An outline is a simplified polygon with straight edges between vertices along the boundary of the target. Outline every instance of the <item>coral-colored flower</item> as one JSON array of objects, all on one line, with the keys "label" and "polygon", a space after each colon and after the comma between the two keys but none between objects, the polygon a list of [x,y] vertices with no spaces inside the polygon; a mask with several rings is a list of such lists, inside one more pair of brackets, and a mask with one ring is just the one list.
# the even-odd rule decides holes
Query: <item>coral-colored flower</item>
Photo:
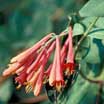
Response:
[{"label": "coral-colored flower", "polygon": [[27,75],[26,71],[23,71],[22,74],[21,72],[19,76],[15,78],[15,80],[19,85],[18,84],[17,89],[23,85],[24,83],[25,81],[26,83],[26,79]]},{"label": "coral-colored flower", "polygon": [[38,70],[33,70],[34,72],[34,74],[31,74],[30,78],[28,79],[28,83],[26,87],[26,92],[30,92],[32,90],[33,91],[35,96],[38,96],[42,88],[43,83],[44,71],[45,64],[47,63],[47,59],[45,59],[46,53],[42,56],[44,57],[42,62]]},{"label": "coral-colored flower", "polygon": [[40,70],[40,74],[39,75],[35,86],[33,90],[35,96],[38,96],[40,93],[42,88],[43,82],[44,69],[44,66],[42,66]]},{"label": "coral-colored flower", "polygon": [[27,71],[27,73],[29,73],[33,70],[37,70],[37,69],[39,66],[39,62],[43,55],[45,51],[45,47],[39,54],[36,59],[30,66]]},{"label": "coral-colored flower", "polygon": [[38,42],[32,47],[23,52],[15,57],[11,59],[11,63],[16,62],[16,61],[21,62],[26,61],[26,60],[30,55],[35,53],[42,45],[43,44],[48,40],[50,39],[53,33],[50,33],[50,34],[46,36],[41,40]]},{"label": "coral-colored flower", "polygon": [[50,85],[56,87],[57,91],[60,91],[62,86],[64,83],[63,76],[63,72],[61,64],[61,59],[60,55],[61,57],[60,43],[59,37],[56,37],[56,49],[53,63],[51,71],[50,70],[49,83]]},{"label": "coral-colored flower", "polygon": [[8,76],[12,74],[16,74],[15,73],[19,74],[21,71],[26,69],[27,71],[27,67],[33,62],[34,58],[34,54],[32,54],[28,59],[27,61],[26,59],[26,61],[22,63],[18,62],[16,62],[9,64],[9,68],[8,68],[3,72],[3,76]]},{"label": "coral-colored flower", "polygon": [[61,50],[61,61],[62,65],[65,63],[66,59],[67,52],[69,41],[69,39],[67,38]]},{"label": "coral-colored flower", "polygon": [[68,63],[64,64],[64,69],[66,66],[66,72],[65,70],[66,75],[69,75],[73,73],[74,71],[74,65],[75,67],[74,60],[74,53],[73,48],[72,35],[72,27],[69,27],[69,32],[68,37],[69,41],[68,48],[67,58],[67,62]]},{"label": "coral-colored flower", "polygon": [[[64,35],[64,31],[60,36],[56,36],[52,38],[52,33],[46,36],[38,42],[33,46],[25,51],[21,53],[15,57],[11,59],[9,66],[3,73],[3,76],[8,76],[14,74],[18,75],[17,76],[15,79],[15,80],[19,85],[16,87],[18,88],[22,86],[25,86],[26,92],[29,92],[32,91],[36,97],[37,96],[40,94],[42,87],[44,83],[48,82],[50,86],[53,86],[58,91],[60,91],[62,87],[64,87],[65,84],[64,79],[64,72],[68,75],[72,74],[74,71],[74,65],[75,67],[74,60],[74,56],[72,40],[72,29],[73,28],[69,27],[69,33],[68,37],[65,42],[61,49],[60,39],[61,38],[59,37]],[[55,53],[54,57],[53,62],[49,65],[47,70],[45,69],[47,65],[48,60],[49,60],[51,55],[54,50],[55,48]]]}]

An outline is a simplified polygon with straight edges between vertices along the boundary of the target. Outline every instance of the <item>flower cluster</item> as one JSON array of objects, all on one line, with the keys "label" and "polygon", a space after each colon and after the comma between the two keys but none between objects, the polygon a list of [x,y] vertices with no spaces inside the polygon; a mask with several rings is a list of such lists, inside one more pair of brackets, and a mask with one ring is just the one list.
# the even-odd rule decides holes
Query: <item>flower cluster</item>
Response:
[{"label": "flower cluster", "polygon": [[[68,31],[68,36],[66,40],[63,45],[62,47],[60,39],[62,37],[59,35],[53,35],[53,33],[50,34],[46,36],[38,42],[35,45],[21,53],[15,57],[12,58],[10,62],[9,67],[3,72],[3,76],[9,76],[15,74],[18,76],[15,79],[15,80],[18,84],[17,88],[19,88],[23,85],[25,86],[26,92],[34,91],[33,92],[35,96],[38,96],[42,88],[43,84],[48,83],[49,83],[49,85],[55,88],[56,88],[57,91],[60,91],[65,85],[64,76],[68,76],[74,73],[74,55],[72,41],[72,29],[73,28],[69,27]],[[50,57],[54,52],[54,56],[53,61],[50,65],[47,64]]]}]

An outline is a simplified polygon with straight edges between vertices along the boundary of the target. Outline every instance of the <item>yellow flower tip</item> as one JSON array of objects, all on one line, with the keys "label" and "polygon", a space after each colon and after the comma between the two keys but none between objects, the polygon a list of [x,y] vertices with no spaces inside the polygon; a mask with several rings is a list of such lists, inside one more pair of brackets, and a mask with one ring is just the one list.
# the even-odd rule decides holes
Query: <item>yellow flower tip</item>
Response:
[{"label": "yellow flower tip", "polygon": [[55,86],[57,91],[60,92],[61,92],[62,88],[62,83],[60,82],[56,82],[56,86]]},{"label": "yellow flower tip", "polygon": [[65,71],[65,76],[70,76],[71,74],[69,70],[69,69],[68,67]]},{"label": "yellow flower tip", "polygon": [[17,62],[16,57],[13,57],[10,61],[10,63],[12,63]]},{"label": "yellow flower tip", "polygon": [[70,68],[67,68],[65,71],[65,76],[69,76],[73,74],[74,72],[74,70],[70,70]]},{"label": "yellow flower tip", "polygon": [[21,87],[20,83],[16,88],[17,90],[21,88]]},{"label": "yellow flower tip", "polygon": [[45,84],[49,81],[47,76],[44,76],[43,83],[44,84]]},{"label": "yellow flower tip", "polygon": [[29,83],[25,88],[26,93],[30,93],[33,89],[31,84]]}]

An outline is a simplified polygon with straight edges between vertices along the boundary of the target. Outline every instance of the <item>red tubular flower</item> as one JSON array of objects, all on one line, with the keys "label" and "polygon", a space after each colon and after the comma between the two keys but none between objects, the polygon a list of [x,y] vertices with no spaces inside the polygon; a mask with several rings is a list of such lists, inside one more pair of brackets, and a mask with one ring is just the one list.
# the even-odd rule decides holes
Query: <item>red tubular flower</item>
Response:
[{"label": "red tubular flower", "polygon": [[57,62],[56,69],[57,67],[56,72],[56,87],[58,91],[60,91],[61,87],[64,83],[63,76],[63,72],[61,62],[61,53],[60,46],[60,42],[58,37],[56,37],[56,53],[57,57],[56,55],[57,58]]},{"label": "red tubular flower", "polygon": [[63,76],[63,72],[61,64],[61,59],[60,55],[61,57],[60,44],[59,37],[56,37],[56,49],[54,59],[52,68],[50,72],[49,80],[49,84],[52,86],[55,86],[58,92],[59,91],[60,91],[62,86],[64,83]]},{"label": "red tubular flower", "polygon": [[[44,68],[53,50],[55,46],[55,42],[53,40],[53,42],[50,46],[48,50],[47,51],[47,47],[44,48],[44,50],[41,50],[45,52],[41,52],[41,58],[39,53],[39,58],[38,56],[36,60],[39,59],[40,59],[40,62],[38,63],[39,65],[39,69],[36,70],[32,69],[32,71],[29,71],[27,79],[28,83],[26,87],[26,92],[31,92],[29,91],[33,90],[35,96],[37,96],[40,92],[42,88],[43,82],[44,72]],[[30,76],[29,74],[30,72]]]},{"label": "red tubular flower", "polygon": [[28,74],[27,79],[26,77],[27,82],[31,79],[34,74],[34,69],[32,72]]},{"label": "red tubular flower", "polygon": [[47,77],[49,77],[52,66],[52,64],[50,64],[48,68],[44,73]]},{"label": "red tubular flower", "polygon": [[[51,37],[53,33],[50,33],[50,34],[46,36],[32,47],[21,53],[15,57],[11,59],[11,63],[9,67],[10,68],[8,68],[3,72],[3,76],[7,76],[13,74],[11,73],[15,73],[16,70],[18,73],[17,69],[18,69],[26,63],[26,61],[30,58],[28,57],[32,57],[30,56],[36,54],[38,49],[43,45],[43,43],[47,42]],[[23,68],[19,69],[22,70],[22,69]]]},{"label": "red tubular flower", "polygon": [[16,71],[17,75],[18,75],[15,79],[15,81],[19,84],[17,87],[18,89],[18,86],[20,87],[22,84],[23,86],[26,81],[27,77],[28,76],[26,72],[28,67],[29,67],[29,64],[30,66],[33,61],[34,60],[32,56],[31,56],[27,62],[21,67]]},{"label": "red tubular flower", "polygon": [[42,60],[42,62],[38,70],[34,70],[36,71],[32,70],[34,71],[34,75],[32,71],[31,76],[29,76],[28,81],[28,85],[26,87],[26,92],[31,92],[29,91],[33,90],[35,96],[38,96],[42,88],[43,82],[44,72],[44,68],[47,61],[47,59],[45,59],[46,53],[45,51],[43,62]]},{"label": "red tubular flower", "polygon": [[25,71],[26,72],[29,66],[33,63],[34,59],[34,55],[32,55],[32,56],[28,58],[28,60],[23,64],[25,65],[21,66],[17,71],[16,69],[16,74],[20,75],[18,74],[21,73],[24,69]]},{"label": "red tubular flower", "polygon": [[23,52],[15,57],[11,59],[11,63],[18,61],[18,62],[22,62],[26,60],[29,56],[35,52],[36,52],[36,50],[40,48],[42,44],[46,42],[46,41],[50,39],[53,33],[50,33],[50,34],[46,36],[32,47]]},{"label": "red tubular flower", "polygon": [[[60,37],[56,36],[56,40],[54,41],[53,42],[54,37],[51,39],[53,33],[50,34],[46,36],[41,40],[33,46],[15,57],[11,59],[11,63],[7,69],[3,72],[3,76],[8,76],[12,74],[17,74],[17,76],[15,79],[15,81],[19,83],[18,89],[21,85],[26,85],[26,92],[34,91],[33,92],[35,96],[38,96],[42,88],[44,81],[45,77],[47,83],[49,80],[49,85],[54,87],[58,90],[56,91],[60,91],[62,87],[63,87],[65,83],[64,84],[63,74],[64,70],[68,75],[72,73],[73,73],[74,69],[74,55],[72,43],[72,29],[70,26],[69,30],[69,34],[68,37],[65,42],[61,50],[60,41]],[[56,48],[55,51],[54,60],[53,58],[53,63],[49,65],[48,69],[46,70],[45,71],[45,67],[54,49],[55,48]],[[64,31],[61,35],[63,36],[64,35]],[[66,60],[67,57],[67,62]]]},{"label": "red tubular flower", "polygon": [[[44,55],[42,52],[42,54],[44,57],[42,63],[39,68],[31,71],[29,76],[27,78],[27,82],[28,80],[26,88],[26,92],[30,92],[30,91],[34,90],[34,89],[37,84],[37,82],[40,78],[40,77],[44,77],[42,76],[40,76],[40,74],[43,70],[45,65],[45,61],[46,49],[42,50],[44,51]],[[38,82],[39,83],[43,84],[42,83],[42,80]],[[38,89],[40,92],[42,84],[39,88],[40,88],[40,90]],[[38,94],[33,94],[36,95]],[[43,64],[43,62],[44,62],[44,63]],[[43,71],[43,73],[44,73],[44,72]],[[28,72],[28,74],[29,74],[29,73]]]},{"label": "red tubular flower", "polygon": [[69,40],[68,37],[64,44],[61,50],[61,61],[63,67],[63,63],[64,64],[67,52],[68,44],[69,44]]},{"label": "red tubular flower", "polygon": [[67,63],[63,66],[66,67],[66,75],[69,75],[73,73],[74,72],[74,68],[75,64],[74,63],[74,53],[73,49],[72,36],[72,27],[69,27],[69,36],[68,34],[69,43],[67,57]]},{"label": "red tubular flower", "polygon": [[41,58],[44,54],[45,50],[45,47],[39,54],[36,59],[30,66],[27,70],[27,74],[31,72],[32,70],[36,70],[39,65],[39,62]]},{"label": "red tubular flower", "polygon": [[[33,70],[36,70],[37,66],[38,68],[39,66],[43,60],[44,58],[44,53],[46,50],[46,46],[45,49],[43,49],[40,53],[37,58],[28,69],[27,72],[28,73],[29,73]],[[55,40],[50,46],[48,50],[47,51],[46,60],[48,61],[49,58],[55,46]]]},{"label": "red tubular flower", "polygon": [[40,93],[42,88],[43,80],[44,71],[43,68],[44,70],[44,65],[42,65],[40,70],[40,74],[39,75],[35,86],[33,90],[35,96],[38,96]]},{"label": "red tubular flower", "polygon": [[[17,72],[19,72],[25,69],[31,64],[34,59],[34,55],[31,55],[26,62],[23,63],[15,62],[9,65],[9,68],[8,68],[3,72],[3,76],[7,76],[13,74],[15,74]],[[29,65],[28,66],[28,64],[29,64]],[[18,74],[19,73],[17,73],[17,74]]]},{"label": "red tubular flower", "polygon": [[44,73],[44,80],[43,82],[45,85],[48,81],[48,77],[49,79],[50,72],[52,68],[52,64],[50,64],[46,71]]},{"label": "red tubular flower", "polygon": [[13,63],[15,64],[11,64],[10,63],[9,68],[5,69],[4,73],[3,71],[3,76],[7,76],[14,73],[17,69],[21,67],[21,64],[19,63]]},{"label": "red tubular flower", "polygon": [[17,90],[22,84],[23,86],[24,82],[26,82],[27,75],[26,71],[22,71],[24,72],[21,72],[19,76],[15,78],[15,80],[19,85],[17,86]]},{"label": "red tubular flower", "polygon": [[25,88],[27,93],[33,90],[36,83],[38,79],[40,72],[40,67],[38,71],[37,69],[37,71],[32,73],[30,77],[29,79],[28,77],[28,81],[26,87],[27,88]]},{"label": "red tubular flower", "polygon": [[54,58],[52,68],[50,72],[49,78],[49,82],[50,86],[54,86],[55,85],[56,75],[56,52]]}]

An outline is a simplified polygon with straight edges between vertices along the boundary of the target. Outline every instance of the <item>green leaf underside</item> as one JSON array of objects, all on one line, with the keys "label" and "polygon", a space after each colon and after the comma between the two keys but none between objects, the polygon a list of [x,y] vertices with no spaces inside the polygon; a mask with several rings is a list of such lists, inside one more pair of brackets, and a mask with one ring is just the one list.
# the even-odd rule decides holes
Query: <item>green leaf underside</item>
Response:
[{"label": "green leaf underside", "polygon": [[91,1],[87,1],[89,2],[85,4],[83,8],[79,11],[79,13],[82,17],[89,16],[98,16],[103,17],[104,15],[104,10],[103,12],[104,8],[104,0],[89,0]]}]

